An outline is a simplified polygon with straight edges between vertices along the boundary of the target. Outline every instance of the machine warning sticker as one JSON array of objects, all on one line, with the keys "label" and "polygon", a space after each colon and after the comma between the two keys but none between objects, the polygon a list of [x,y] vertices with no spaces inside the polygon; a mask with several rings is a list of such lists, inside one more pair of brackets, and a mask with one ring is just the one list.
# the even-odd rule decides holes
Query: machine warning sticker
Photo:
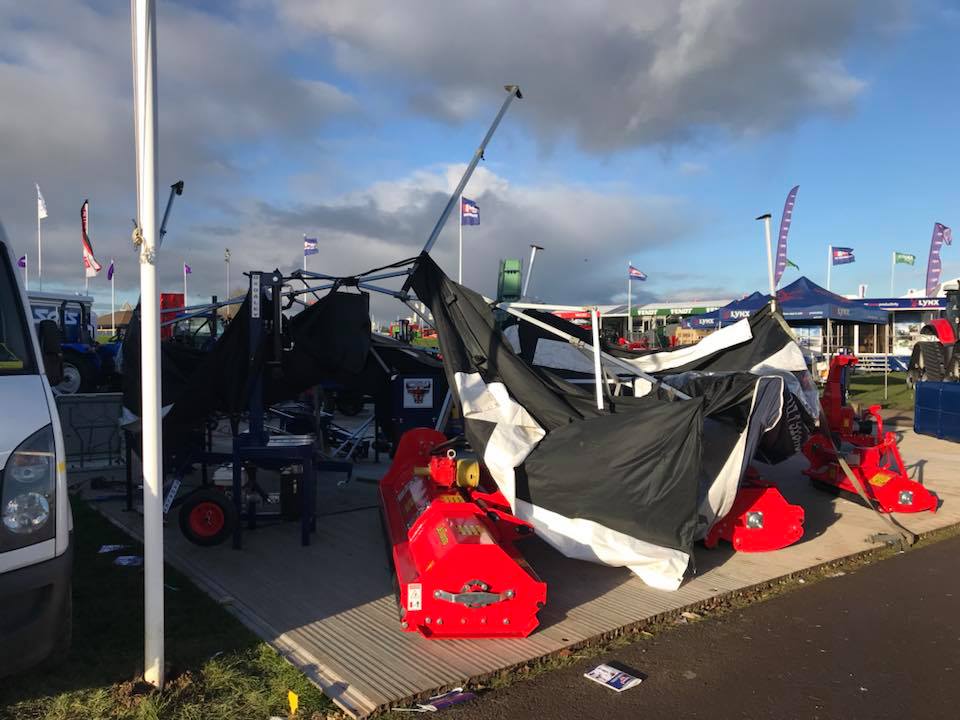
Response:
[{"label": "machine warning sticker", "polygon": [[407,611],[418,611],[422,610],[422,585],[419,583],[409,583],[407,587]]},{"label": "machine warning sticker", "polygon": [[880,471],[868,480],[869,484],[877,487],[881,487],[888,483],[892,476],[891,474],[883,471]]},{"label": "machine warning sticker", "polygon": [[433,378],[406,378],[403,382],[403,408],[408,409],[428,409],[432,408],[434,403],[433,394]]}]

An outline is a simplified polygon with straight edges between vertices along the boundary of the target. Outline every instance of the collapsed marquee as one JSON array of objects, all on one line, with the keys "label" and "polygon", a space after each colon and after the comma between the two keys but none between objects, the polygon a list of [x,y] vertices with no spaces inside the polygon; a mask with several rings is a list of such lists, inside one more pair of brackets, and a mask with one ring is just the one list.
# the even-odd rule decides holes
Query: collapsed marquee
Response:
[{"label": "collapsed marquee", "polygon": [[797,450],[810,421],[802,353],[773,315],[763,315],[693,348],[636,356],[626,361],[654,380],[634,383],[633,394],[613,395],[609,388],[621,380],[611,374],[603,409],[597,407],[592,391],[571,381],[571,373],[588,372],[572,358],[584,359],[582,339],[565,342],[538,332],[533,340],[521,321],[517,349],[498,327],[491,304],[478,294],[450,280],[426,253],[419,257],[410,285],[433,314],[448,381],[462,410],[466,437],[488,468],[519,519],[531,522],[541,537],[566,556],[630,569],[649,585],[669,591],[678,588],[691,562],[693,543],[730,510],[747,466],[768,435],[778,440],[768,444],[771,459],[782,459]]}]

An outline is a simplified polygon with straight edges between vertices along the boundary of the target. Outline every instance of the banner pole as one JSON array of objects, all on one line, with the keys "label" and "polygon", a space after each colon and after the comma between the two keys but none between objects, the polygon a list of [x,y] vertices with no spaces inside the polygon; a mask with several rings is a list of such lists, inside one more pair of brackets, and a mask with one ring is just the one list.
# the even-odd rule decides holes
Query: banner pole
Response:
[{"label": "banner pole", "polygon": [[184,307],[188,306],[187,299],[187,280],[186,263],[184,262],[182,267],[183,277],[183,287],[184,303]]},{"label": "banner pole", "polygon": [[26,253],[24,256],[24,265],[23,272],[25,285],[25,289],[29,292],[29,261],[28,256]]}]

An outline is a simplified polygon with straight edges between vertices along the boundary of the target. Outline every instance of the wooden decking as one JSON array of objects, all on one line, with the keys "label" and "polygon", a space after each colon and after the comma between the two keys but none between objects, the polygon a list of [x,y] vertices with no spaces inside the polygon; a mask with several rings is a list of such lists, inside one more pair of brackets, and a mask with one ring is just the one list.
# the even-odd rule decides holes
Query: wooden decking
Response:
[{"label": "wooden decking", "polygon": [[[799,472],[806,465],[800,456],[779,466],[764,469],[790,500],[806,507],[806,535],[800,543],[777,552],[753,555],[732,553],[728,548],[696,551],[697,574],[672,593],[652,590],[626,571],[566,559],[536,539],[523,547],[528,560],[548,585],[548,604],[540,614],[541,626],[526,640],[430,641],[400,631],[386,551],[381,532],[374,483],[361,480],[342,490],[331,486],[321,490],[319,528],[311,547],[300,548],[297,524],[266,526],[245,534],[245,549],[235,552],[228,545],[205,549],[189,544],[171,521],[166,531],[166,560],[189,576],[295,664],[348,713],[360,717],[422,693],[462,682],[608,634],[660,614],[870,549],[868,536],[887,529],[870,510],[812,489]],[[919,534],[960,522],[960,475],[955,468],[960,446],[906,432],[901,447],[907,463],[917,463],[918,478],[939,494],[943,502],[937,514],[903,515],[898,519]],[[140,534],[140,515],[122,512],[121,504],[99,503],[100,510],[136,536]],[[369,465],[356,471],[361,478],[377,475]]]}]

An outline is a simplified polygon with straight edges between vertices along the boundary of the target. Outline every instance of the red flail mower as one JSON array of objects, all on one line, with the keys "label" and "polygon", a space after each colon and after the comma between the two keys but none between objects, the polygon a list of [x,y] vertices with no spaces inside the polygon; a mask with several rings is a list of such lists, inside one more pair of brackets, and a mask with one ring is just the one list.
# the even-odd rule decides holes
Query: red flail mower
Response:
[{"label": "red flail mower", "polygon": [[859,362],[855,356],[839,355],[832,359],[821,403],[824,411],[820,431],[810,437],[802,449],[811,466],[803,472],[817,483],[829,489],[849,493],[857,493],[857,489],[840,466],[839,458],[843,457],[866,496],[883,513],[937,511],[938,497],[908,475],[899,451],[895,434],[884,430],[879,405],[871,406],[862,417],[857,418],[854,409],[847,404],[847,370]]},{"label": "red flail mower", "polygon": [[721,539],[730,543],[737,552],[765,552],[784,548],[798,541],[803,535],[804,509],[787,501],[774,484],[763,479],[755,468],[750,466],[739,489],[730,512],[714,524],[704,540],[706,548],[714,548]]},{"label": "red flail mower", "polygon": [[546,588],[514,545],[517,540],[534,532],[531,525],[513,516],[508,503],[476,458],[450,444],[442,433],[422,427],[408,432],[401,437],[391,468],[380,482],[380,499],[386,534],[391,547],[402,630],[433,638],[526,637],[538,626],[537,612],[546,602]]}]

